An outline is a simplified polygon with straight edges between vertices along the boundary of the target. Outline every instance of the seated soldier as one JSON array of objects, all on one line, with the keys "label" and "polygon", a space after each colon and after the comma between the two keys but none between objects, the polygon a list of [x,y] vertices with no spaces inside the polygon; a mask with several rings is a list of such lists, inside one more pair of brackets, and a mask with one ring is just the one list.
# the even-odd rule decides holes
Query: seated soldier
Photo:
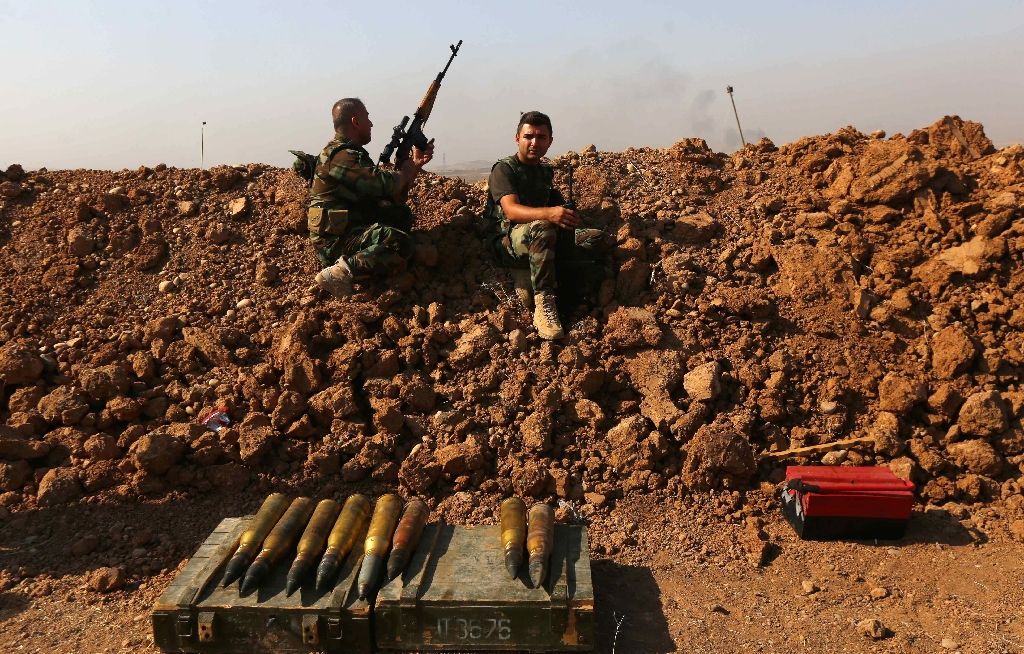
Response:
[{"label": "seated soldier", "polygon": [[[573,248],[594,254],[604,249],[606,239],[603,230],[579,228],[580,220],[575,210],[564,206],[565,200],[553,183],[554,173],[552,165],[543,159],[553,140],[550,118],[541,112],[530,111],[521,115],[516,133],[517,153],[495,163],[489,176],[489,193],[484,213],[491,222],[493,248],[500,262],[512,267],[517,293],[527,305],[531,288],[534,301],[534,325],[542,339],[553,340],[564,336],[557,308],[556,252],[560,257]],[[523,268],[528,264],[529,276]]]},{"label": "seated soldier", "polygon": [[413,221],[412,213],[404,203],[414,178],[432,158],[433,145],[423,152],[413,147],[411,157],[398,165],[396,170],[377,170],[364,146],[370,142],[372,125],[365,105],[357,98],[342,98],[332,108],[335,135],[318,157],[312,183],[308,219],[309,237],[324,268],[314,278],[320,287],[336,297],[351,295],[353,281],[390,276],[404,271],[414,252],[410,233]]}]

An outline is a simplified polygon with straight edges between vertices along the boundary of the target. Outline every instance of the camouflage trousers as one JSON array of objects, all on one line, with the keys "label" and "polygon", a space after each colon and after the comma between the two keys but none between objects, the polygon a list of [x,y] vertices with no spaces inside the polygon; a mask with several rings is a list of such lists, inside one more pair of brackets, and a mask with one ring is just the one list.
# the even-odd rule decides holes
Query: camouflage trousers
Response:
[{"label": "camouflage trousers", "polygon": [[602,230],[590,228],[562,229],[544,220],[512,225],[511,230],[500,239],[499,247],[507,257],[502,257],[510,266],[528,263],[534,292],[555,291],[557,287],[556,260],[563,261],[574,259],[594,259],[608,250],[608,236]]},{"label": "camouflage trousers", "polygon": [[409,232],[412,224],[412,214],[407,210],[388,223],[378,222],[368,225],[352,226],[341,236],[334,236],[311,234],[310,238],[320,261],[325,267],[332,265],[343,256],[357,281],[375,277],[383,278],[397,275],[406,269],[414,251],[413,239]]}]

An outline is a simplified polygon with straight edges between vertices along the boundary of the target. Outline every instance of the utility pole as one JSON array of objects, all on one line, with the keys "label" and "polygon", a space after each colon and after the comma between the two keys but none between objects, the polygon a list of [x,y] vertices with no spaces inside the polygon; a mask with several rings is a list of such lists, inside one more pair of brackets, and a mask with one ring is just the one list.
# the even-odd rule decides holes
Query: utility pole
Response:
[{"label": "utility pole", "polygon": [[726,90],[729,95],[731,101],[735,116],[738,129],[741,139],[741,141],[744,147],[746,146],[746,142],[744,137],[738,116],[738,114],[733,96],[733,88],[731,85],[727,85]]},{"label": "utility pole", "polygon": [[206,121],[202,121],[201,130],[201,169],[205,169],[205,138],[204,133],[205,129]]}]

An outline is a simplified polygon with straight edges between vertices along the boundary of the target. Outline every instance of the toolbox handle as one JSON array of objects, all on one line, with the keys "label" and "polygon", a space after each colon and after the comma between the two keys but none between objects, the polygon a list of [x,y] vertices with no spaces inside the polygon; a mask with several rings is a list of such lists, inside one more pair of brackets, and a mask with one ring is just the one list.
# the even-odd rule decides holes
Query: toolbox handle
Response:
[{"label": "toolbox handle", "polygon": [[183,614],[179,614],[175,622],[175,635],[182,639],[191,639],[193,635],[192,624],[192,616],[188,613]]},{"label": "toolbox handle", "polygon": [[790,490],[798,492],[815,492],[819,491],[818,486],[807,483],[800,479],[791,479],[783,483],[782,490],[784,492]]}]

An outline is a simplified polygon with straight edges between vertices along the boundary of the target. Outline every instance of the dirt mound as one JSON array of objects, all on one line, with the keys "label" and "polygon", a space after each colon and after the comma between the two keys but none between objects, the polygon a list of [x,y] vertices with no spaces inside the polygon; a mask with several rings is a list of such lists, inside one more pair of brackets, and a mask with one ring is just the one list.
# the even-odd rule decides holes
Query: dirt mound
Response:
[{"label": "dirt mound", "polygon": [[[830,464],[886,463],[917,482],[926,501],[981,501],[1019,493],[1024,451],[1022,371],[1024,367],[1024,151],[1019,145],[995,151],[980,125],[949,117],[908,136],[865,135],[851,128],[778,147],[765,139],[727,157],[690,138],[664,150],[570,153],[555,161],[559,183],[572,162],[585,222],[616,234],[616,248],[591,300],[570,309],[568,339],[556,344],[539,341],[504,272],[495,268],[479,238],[484,185],[425,174],[412,191],[417,243],[415,266],[388,284],[371,285],[345,302],[323,298],[311,283],[318,266],[303,233],[306,188],[292,172],[257,164],[201,170],[158,167],[119,172],[6,170],[0,185],[0,322],[0,505],[11,511],[76,500],[243,487],[257,477],[372,480],[438,499],[466,489],[603,503],[633,489],[684,493],[772,478],[773,467],[756,464],[760,453],[869,434],[877,444],[820,455]],[[225,406],[233,424],[215,432],[199,424],[200,417]]]}]

